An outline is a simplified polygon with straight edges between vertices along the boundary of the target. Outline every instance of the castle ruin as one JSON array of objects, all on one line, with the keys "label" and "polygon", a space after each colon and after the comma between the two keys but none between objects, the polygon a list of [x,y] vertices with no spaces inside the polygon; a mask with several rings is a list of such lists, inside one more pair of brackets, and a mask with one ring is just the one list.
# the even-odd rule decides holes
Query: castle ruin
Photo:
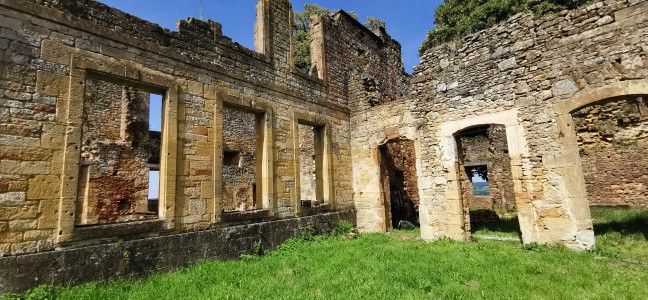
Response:
[{"label": "castle ruin", "polygon": [[[311,25],[312,68],[309,75],[296,70],[292,61],[292,8],[289,0],[258,0],[254,50],[249,50],[222,35],[220,23],[189,18],[178,22],[178,30],[173,32],[92,0],[0,0],[0,292],[20,291],[41,284],[72,284],[174,269],[204,260],[235,258],[256,248],[270,249],[305,230],[327,233],[342,219],[354,223],[363,232],[382,232],[398,226],[399,221],[420,222],[422,238],[430,242],[442,238],[470,240],[470,208],[483,208],[517,212],[523,243],[563,244],[577,250],[591,249],[595,242],[589,206],[648,206],[648,1],[638,0],[609,0],[541,19],[522,13],[497,26],[427,51],[411,77],[403,69],[400,44],[382,29],[371,31],[343,11],[314,19]],[[478,175],[488,180],[489,194],[477,195],[473,178]]]}]

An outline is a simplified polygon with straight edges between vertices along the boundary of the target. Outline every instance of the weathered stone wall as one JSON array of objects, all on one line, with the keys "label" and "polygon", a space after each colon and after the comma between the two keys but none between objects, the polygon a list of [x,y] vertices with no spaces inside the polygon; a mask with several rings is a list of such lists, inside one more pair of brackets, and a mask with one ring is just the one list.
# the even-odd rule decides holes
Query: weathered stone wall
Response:
[{"label": "weathered stone wall", "polygon": [[[255,189],[257,176],[256,163],[257,141],[257,118],[255,114],[239,110],[232,108],[224,107],[223,112],[223,148],[224,153],[223,174],[223,211],[242,211],[251,210],[256,208],[256,200]],[[229,153],[235,157],[226,162],[225,156]]]},{"label": "weathered stone wall", "polygon": [[407,93],[407,77],[403,67],[400,43],[393,39],[382,29],[375,32],[368,29],[344,11],[339,11],[330,16],[318,18],[311,25],[314,51],[312,61],[318,70],[320,77],[328,83],[329,91],[332,95],[349,99],[349,106],[352,112],[359,112],[381,103],[393,102]]},{"label": "weathered stone wall", "polygon": [[[331,211],[345,211],[354,209],[351,163],[350,93],[336,90],[338,75],[349,86],[361,86],[344,73],[318,72],[313,78],[297,72],[291,64],[290,41],[291,6],[288,0],[261,0],[257,6],[256,51],[246,49],[222,35],[220,23],[191,19],[178,21],[178,32],[170,31],[94,1],[7,0],[0,2],[0,245],[0,266],[22,254],[45,253],[58,257],[56,248],[100,244],[126,237],[136,237],[164,232],[169,234],[227,226],[254,220],[288,219]],[[83,211],[90,212],[88,203],[79,203],[88,187],[83,179],[95,171],[83,172],[86,132],[105,132],[93,139],[107,145],[120,145],[101,150],[120,163],[109,166],[119,174],[129,172],[135,188],[121,190],[144,196],[147,179],[144,157],[131,150],[136,147],[124,128],[124,107],[102,107],[95,113],[83,114],[91,97],[85,94],[94,77],[134,89],[154,92],[164,95],[160,168],[160,188],[159,211],[155,219],[128,223],[91,225],[104,222],[87,215],[83,220]],[[222,110],[226,107],[234,107],[256,114],[255,184],[257,190],[254,211],[250,211],[250,197],[245,198],[245,211],[227,211],[240,206],[243,200],[229,201],[223,190],[231,178],[223,167],[223,151],[228,150],[226,126],[231,123]],[[322,194],[328,205],[306,209],[299,205],[299,150],[297,125],[301,122],[312,124],[322,130]],[[355,41],[354,46],[373,49],[364,56],[382,67],[364,70],[372,78],[402,73],[402,64],[384,64],[400,58],[400,46],[393,41],[387,46],[374,36]],[[329,21],[330,31],[320,29],[321,48],[337,51],[326,58],[329,66],[340,66],[356,54],[356,48],[337,48],[337,39],[368,30],[357,23],[343,22],[342,29],[333,16]],[[387,99],[395,99],[389,88],[381,92]],[[100,202],[105,189],[92,195]],[[122,216],[105,220],[133,220]],[[253,176],[245,173],[246,187]],[[103,122],[91,123],[94,116]],[[130,114],[139,110],[129,107]],[[135,212],[144,206],[136,204]],[[343,49],[353,49],[350,55]]]},{"label": "weathered stone wall", "polygon": [[[385,231],[386,227],[385,216],[385,203],[381,195],[380,180],[380,165],[378,151],[378,146],[385,143],[389,139],[399,138],[404,114],[408,117],[406,104],[396,101],[401,97],[407,94],[409,77],[404,70],[401,55],[401,46],[382,29],[375,32],[367,29],[345,12],[338,12],[331,16],[312,21],[312,60],[318,71],[318,76],[328,83],[330,94],[337,96],[348,97],[351,116],[350,145],[350,150],[352,154],[353,174],[352,179],[354,193],[352,198],[358,211],[359,229],[365,232]],[[402,128],[404,138],[414,139],[415,130]],[[393,124],[389,134],[385,129]]]},{"label": "weathered stone wall", "polygon": [[591,205],[604,206],[648,206],[648,141],[648,115],[644,101],[645,97],[629,96],[619,99],[615,99],[586,107],[572,113],[577,134],[588,198]]},{"label": "weathered stone wall", "polygon": [[595,2],[584,8],[540,19],[524,14],[515,16],[502,24],[429,51],[422,56],[421,65],[417,67],[410,87],[414,118],[426,118],[420,150],[423,161],[432,162],[422,167],[423,176],[420,180],[422,233],[427,240],[444,236],[466,239],[465,216],[461,209],[461,199],[455,165],[457,160],[456,147],[452,134],[476,125],[501,124],[506,128],[516,202],[524,242],[562,243],[574,248],[590,248],[594,242],[588,204],[570,111],[597,100],[637,92],[645,86],[648,73],[646,57],[648,50],[648,4],[644,1],[620,1]]}]

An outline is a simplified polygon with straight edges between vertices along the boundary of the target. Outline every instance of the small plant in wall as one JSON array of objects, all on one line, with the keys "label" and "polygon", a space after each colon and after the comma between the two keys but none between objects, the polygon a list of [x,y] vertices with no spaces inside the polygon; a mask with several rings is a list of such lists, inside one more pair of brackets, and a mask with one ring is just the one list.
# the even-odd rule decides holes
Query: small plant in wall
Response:
[{"label": "small plant in wall", "polygon": [[263,249],[261,241],[256,241],[253,245],[253,254],[258,256],[262,256],[263,254]]},{"label": "small plant in wall", "polygon": [[338,222],[333,232],[334,235],[339,236],[343,238],[352,238],[350,239],[356,238],[359,234],[358,230],[354,227],[354,225],[346,221],[342,220],[343,221]]},{"label": "small plant in wall", "polygon": [[314,241],[316,233],[315,228],[315,224],[311,221],[309,221],[306,227],[300,230],[299,237],[299,239],[306,241]]}]

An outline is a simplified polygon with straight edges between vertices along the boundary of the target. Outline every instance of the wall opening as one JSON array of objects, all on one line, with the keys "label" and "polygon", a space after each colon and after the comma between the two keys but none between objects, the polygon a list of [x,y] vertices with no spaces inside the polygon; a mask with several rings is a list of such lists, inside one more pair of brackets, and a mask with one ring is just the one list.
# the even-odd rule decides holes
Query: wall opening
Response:
[{"label": "wall opening", "polygon": [[648,203],[648,142],[648,109],[646,103],[647,95],[629,95],[602,100],[572,112],[587,195],[594,226],[594,231],[596,235],[614,232],[642,235],[648,237]]},{"label": "wall opening", "polygon": [[473,197],[490,197],[491,195],[490,188],[488,180],[488,166],[484,165],[477,165],[475,166],[466,166],[465,171],[469,179],[472,186]]},{"label": "wall opening", "polygon": [[588,198],[592,206],[648,206],[648,154],[648,115],[644,98],[648,100],[648,95],[642,96],[629,96],[610,99],[598,102],[592,105],[584,107],[572,113],[574,122]]},{"label": "wall opening", "polygon": [[151,88],[121,83],[117,80],[88,77],[86,83],[83,111],[82,144],[80,164],[80,177],[77,206],[76,224],[81,225],[91,225],[157,219],[160,194],[160,158],[163,133],[162,128],[164,105],[164,98],[161,91]]},{"label": "wall opening", "polygon": [[466,230],[478,235],[509,235],[516,238],[520,236],[519,225],[516,215],[515,197],[510,155],[509,155],[505,125],[485,125],[466,129],[455,134],[458,153],[458,165],[457,169],[459,177],[461,196],[466,216]]},{"label": "wall opening", "polygon": [[302,206],[307,207],[315,206],[326,203],[329,200],[325,196],[325,177],[328,172],[325,157],[324,145],[325,137],[325,127],[323,126],[298,122],[298,135],[299,157],[299,170],[300,182],[299,187],[300,195],[299,199]]},{"label": "wall opening", "polygon": [[401,139],[392,140],[379,147],[381,183],[381,193],[385,208],[386,229],[411,229],[412,226],[418,226],[419,207],[420,201],[418,191],[418,180],[416,166],[416,158],[414,141]]},{"label": "wall opening", "polygon": [[239,151],[228,150],[224,150],[223,155],[223,166],[227,166],[242,167],[241,163],[244,161],[241,158],[241,152]]},{"label": "wall opening", "polygon": [[223,199],[222,208],[223,212],[249,211],[263,208],[261,189],[256,189],[261,173],[263,138],[263,124],[264,114],[250,111],[235,107],[223,106],[223,163],[222,167],[223,181],[222,191]]}]

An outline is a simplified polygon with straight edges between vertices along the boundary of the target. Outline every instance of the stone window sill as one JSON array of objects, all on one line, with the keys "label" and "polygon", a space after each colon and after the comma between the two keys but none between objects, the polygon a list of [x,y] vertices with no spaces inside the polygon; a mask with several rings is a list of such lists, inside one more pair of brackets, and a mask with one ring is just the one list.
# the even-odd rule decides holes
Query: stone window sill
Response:
[{"label": "stone window sill", "polygon": [[143,221],[136,221],[110,224],[88,225],[77,225],[75,228],[70,241],[79,241],[102,238],[117,237],[129,236],[149,233],[163,231],[164,229],[164,220],[145,220]]}]

